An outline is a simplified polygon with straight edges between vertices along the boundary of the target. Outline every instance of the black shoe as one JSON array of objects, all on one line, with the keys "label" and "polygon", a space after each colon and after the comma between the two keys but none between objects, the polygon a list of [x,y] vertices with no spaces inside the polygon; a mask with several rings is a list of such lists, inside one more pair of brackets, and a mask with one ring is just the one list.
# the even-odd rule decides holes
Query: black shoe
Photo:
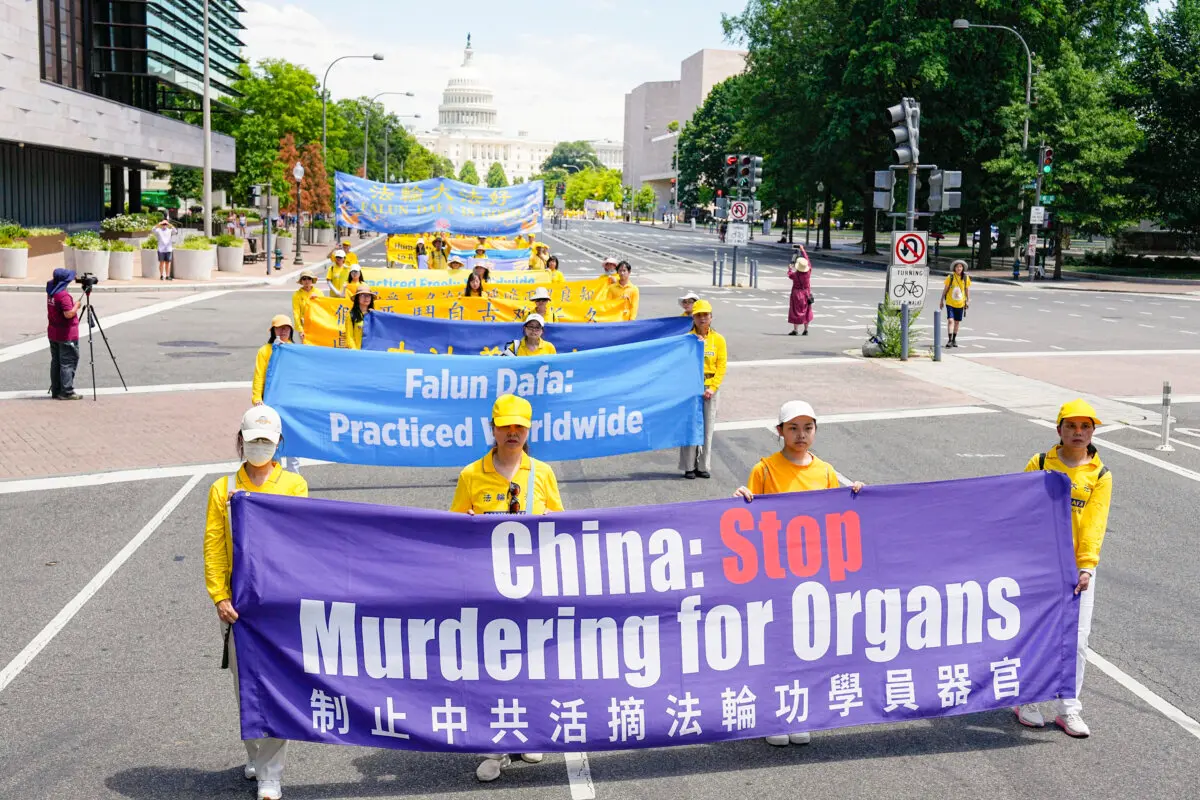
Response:
[{"label": "black shoe", "polygon": [[689,470],[684,473],[683,477],[686,479],[695,479],[697,475],[697,471]]},{"label": "black shoe", "polygon": [[809,331],[808,330],[804,330],[801,335],[805,336],[809,335]]},{"label": "black shoe", "polygon": [[54,397],[59,400],[79,400],[83,399],[82,396],[74,392],[69,393],[71,394],[65,394]]},{"label": "black shoe", "polygon": [[705,471],[697,470],[695,474],[697,478],[698,477],[704,479],[709,479],[711,476],[709,472]]},{"label": "black shoe", "polygon": [[798,334],[798,332],[794,330],[788,333],[789,336],[797,336]]}]

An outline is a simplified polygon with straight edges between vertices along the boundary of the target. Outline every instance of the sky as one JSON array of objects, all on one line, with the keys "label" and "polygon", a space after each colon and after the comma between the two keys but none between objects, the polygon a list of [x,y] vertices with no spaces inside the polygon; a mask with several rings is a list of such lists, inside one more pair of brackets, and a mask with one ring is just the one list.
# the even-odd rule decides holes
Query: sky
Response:
[{"label": "sky", "polygon": [[461,64],[468,32],[472,35],[473,61],[495,93],[500,126],[507,135],[526,130],[531,138],[555,141],[582,139],[623,139],[624,94],[646,81],[679,79],[679,62],[702,48],[740,49],[724,39],[720,15],[741,13],[746,0],[504,0],[452,0],[448,2],[384,2],[372,0],[243,0],[244,56],[252,63],[264,58],[283,58],[309,68],[319,81],[330,63],[340,55],[382,53],[385,61],[346,59],[331,69],[328,85],[333,97],[373,96],[381,92],[413,92],[415,97],[381,96],[380,101],[395,114],[421,114],[419,120],[403,120],[422,131],[436,126],[438,105],[450,74]]}]

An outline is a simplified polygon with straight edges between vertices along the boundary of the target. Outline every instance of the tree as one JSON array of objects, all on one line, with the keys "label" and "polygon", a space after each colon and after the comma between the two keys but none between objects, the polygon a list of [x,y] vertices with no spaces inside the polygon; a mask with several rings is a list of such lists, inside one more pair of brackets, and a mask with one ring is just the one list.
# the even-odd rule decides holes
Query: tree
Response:
[{"label": "tree", "polygon": [[276,160],[279,166],[277,173],[284,178],[282,184],[275,189],[279,197],[279,207],[281,212],[293,213],[297,211],[296,185],[292,173],[294,165],[300,161],[300,154],[295,143],[295,136],[291,133],[287,133],[280,141]]},{"label": "tree", "polygon": [[[744,114],[738,87],[743,80],[742,76],[734,76],[714,86],[701,106],[684,126],[678,140],[679,182],[679,199],[682,206],[704,205],[711,201],[714,190],[724,185],[724,156],[731,151],[735,134]],[[707,200],[701,200],[700,191],[708,188]]]},{"label": "tree", "polygon": [[567,178],[564,199],[565,204],[569,208],[578,210],[584,208],[584,201],[588,199],[620,203],[622,199],[621,184],[621,174],[618,170],[602,168],[589,168],[572,174]]},{"label": "tree", "polygon": [[551,154],[541,165],[542,172],[546,172],[554,168],[562,168],[568,165],[574,165],[581,170],[590,167],[597,167],[601,166],[599,159],[592,145],[583,139],[578,141],[560,142],[556,144]]},{"label": "tree", "polygon": [[502,166],[499,162],[493,162],[487,173],[486,180],[486,185],[491,188],[501,188],[509,185]]},{"label": "tree", "polygon": [[473,161],[467,160],[463,165],[458,176],[458,180],[464,183],[475,185],[480,185],[480,180]]},{"label": "tree", "polygon": [[311,142],[300,149],[300,163],[305,167],[305,175],[301,182],[301,205],[303,210],[313,213],[328,213],[332,207],[332,191],[326,175],[320,142]]},{"label": "tree", "polygon": [[202,186],[202,171],[198,169],[177,166],[165,173],[156,173],[155,177],[160,178],[165,174],[169,181],[167,194],[181,203],[188,199],[196,200],[200,199],[203,191]]},{"label": "tree", "polygon": [[525,183],[525,178],[519,176],[513,180],[512,184],[515,185],[519,185]]},{"label": "tree", "polygon": [[652,187],[644,184],[634,197],[634,206],[636,211],[640,213],[651,213],[655,208],[657,200],[655,193]]}]

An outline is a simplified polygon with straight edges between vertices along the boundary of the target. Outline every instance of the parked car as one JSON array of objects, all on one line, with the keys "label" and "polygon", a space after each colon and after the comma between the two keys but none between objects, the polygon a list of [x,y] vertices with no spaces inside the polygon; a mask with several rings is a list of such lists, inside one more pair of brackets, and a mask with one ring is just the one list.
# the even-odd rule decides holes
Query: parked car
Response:
[{"label": "parked car", "polygon": [[[999,233],[998,225],[991,225],[991,240],[993,244],[998,243]],[[981,231],[976,231],[973,235],[973,244],[979,244],[980,236]]]}]

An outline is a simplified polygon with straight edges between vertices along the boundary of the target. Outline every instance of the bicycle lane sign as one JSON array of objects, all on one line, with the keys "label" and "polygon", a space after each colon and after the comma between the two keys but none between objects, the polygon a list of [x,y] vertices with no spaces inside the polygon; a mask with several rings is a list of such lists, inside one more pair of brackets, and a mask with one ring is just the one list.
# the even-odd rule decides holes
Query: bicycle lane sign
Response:
[{"label": "bicycle lane sign", "polygon": [[891,265],[888,270],[887,283],[887,296],[896,307],[906,303],[914,310],[922,308],[928,289],[928,268],[924,266],[909,267],[898,265]]}]

